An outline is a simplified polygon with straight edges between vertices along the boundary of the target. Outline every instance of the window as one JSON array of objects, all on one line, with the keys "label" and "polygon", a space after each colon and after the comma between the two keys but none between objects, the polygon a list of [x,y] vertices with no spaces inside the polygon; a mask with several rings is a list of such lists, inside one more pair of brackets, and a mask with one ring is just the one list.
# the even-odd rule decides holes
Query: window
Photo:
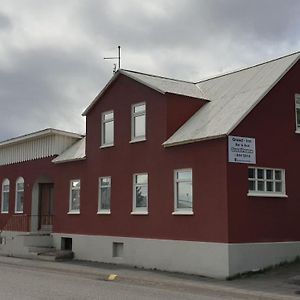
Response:
[{"label": "window", "polygon": [[300,133],[300,94],[296,94],[295,97],[295,107],[296,123],[296,131],[299,131]]},{"label": "window", "polygon": [[70,198],[69,209],[69,213],[79,213],[80,211],[80,180],[76,179],[78,180],[71,180],[70,185]]},{"label": "window", "polygon": [[133,179],[133,214],[135,213],[139,214],[144,214],[148,212],[148,175],[147,173],[144,173],[140,174],[134,174]]},{"label": "window", "polygon": [[102,177],[100,178],[99,179],[99,196],[98,209],[98,213],[104,213],[102,214],[109,213],[110,213],[111,192],[111,177]]},{"label": "window", "polygon": [[1,212],[4,213],[8,213],[9,211],[9,197],[10,183],[8,179],[4,179],[2,183],[2,193]]},{"label": "window", "polygon": [[132,128],[131,137],[132,141],[136,141],[145,140],[146,138],[146,104],[144,103],[140,103],[132,106]]},{"label": "window", "polygon": [[248,167],[248,182],[249,190],[248,195],[259,196],[274,196],[278,195],[281,196],[285,196],[285,171],[282,169],[258,168]]},{"label": "window", "polygon": [[185,213],[189,214],[192,213],[193,203],[193,198],[192,193],[193,195],[192,178],[192,170],[190,169],[183,169],[179,170],[175,170],[174,175],[174,183],[175,205],[175,209],[174,214],[179,213]]},{"label": "window", "polygon": [[106,112],[102,113],[102,128],[101,137],[102,135],[101,142],[101,146],[113,146],[114,142],[114,112],[112,111],[108,111],[110,112]]},{"label": "window", "polygon": [[21,177],[19,177],[16,182],[16,188],[15,205],[15,213],[23,213],[24,199],[24,179]]}]

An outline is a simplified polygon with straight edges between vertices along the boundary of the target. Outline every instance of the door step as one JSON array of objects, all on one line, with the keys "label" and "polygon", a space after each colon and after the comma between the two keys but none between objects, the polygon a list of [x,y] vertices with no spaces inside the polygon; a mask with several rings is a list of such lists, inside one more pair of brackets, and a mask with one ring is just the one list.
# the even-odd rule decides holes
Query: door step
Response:
[{"label": "door step", "polygon": [[72,251],[68,250],[58,250],[52,249],[54,250],[44,251],[46,252],[37,253],[37,258],[41,260],[54,261],[65,260],[69,260],[73,259],[74,255],[74,254]]}]

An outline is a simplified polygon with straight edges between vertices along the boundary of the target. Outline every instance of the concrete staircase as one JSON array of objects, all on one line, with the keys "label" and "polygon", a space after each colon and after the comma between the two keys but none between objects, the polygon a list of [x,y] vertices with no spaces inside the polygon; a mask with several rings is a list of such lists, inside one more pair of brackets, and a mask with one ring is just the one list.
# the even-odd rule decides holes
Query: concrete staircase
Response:
[{"label": "concrete staircase", "polygon": [[9,234],[5,237],[5,244],[2,244],[0,250],[0,254],[5,255],[35,259],[51,261],[59,260],[72,259],[74,255],[72,251],[66,250],[59,250],[54,248],[53,239],[51,233],[47,232],[34,232],[30,233],[19,233],[15,235]]}]

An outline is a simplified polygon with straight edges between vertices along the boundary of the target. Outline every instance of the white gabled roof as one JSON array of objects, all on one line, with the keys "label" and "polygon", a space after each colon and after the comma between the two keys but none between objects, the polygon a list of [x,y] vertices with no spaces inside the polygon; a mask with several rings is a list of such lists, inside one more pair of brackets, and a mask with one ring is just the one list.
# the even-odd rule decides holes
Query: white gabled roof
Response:
[{"label": "white gabled roof", "polygon": [[121,70],[120,72],[125,75],[147,86],[164,94],[169,93],[187,96],[190,97],[208,100],[205,94],[202,90],[201,87],[192,82],[185,81],[167,78],[165,77],[157,76],[133,71],[125,70]]},{"label": "white gabled roof", "polygon": [[207,139],[211,139],[228,135],[248,114],[290,69],[299,60],[300,52],[286,56],[248,68],[195,83],[203,91],[207,98],[211,100],[202,107],[184,124],[164,143],[164,146],[170,146],[194,142]]},{"label": "white gabled roof", "polygon": [[48,128],[42,130],[16,137],[6,140],[0,142],[0,147],[20,143],[31,140],[45,137],[51,135],[59,135],[63,136],[77,139],[82,137],[82,135],[75,133],[62,130],[60,130],[52,128]]},{"label": "white gabled roof", "polygon": [[86,153],[85,149],[86,145],[86,139],[84,136],[83,138],[76,142],[68,148],[62,153],[54,159],[51,161],[54,163],[61,163],[73,161],[82,160],[86,158]]},{"label": "white gabled roof", "polygon": [[13,164],[28,161],[50,157],[55,155],[59,155],[77,141],[77,140],[82,138],[82,135],[64,131],[50,128],[43,130],[24,135],[1,142],[0,143],[0,166]]},{"label": "white gabled roof", "polygon": [[201,87],[192,82],[184,81],[153,75],[128,70],[120,69],[116,73],[91,103],[85,110],[81,115],[86,116],[87,114],[92,108],[109,87],[117,78],[121,74],[122,74],[142,84],[163,94],[168,93],[176,94],[200,99],[209,100],[206,96],[201,89]]}]

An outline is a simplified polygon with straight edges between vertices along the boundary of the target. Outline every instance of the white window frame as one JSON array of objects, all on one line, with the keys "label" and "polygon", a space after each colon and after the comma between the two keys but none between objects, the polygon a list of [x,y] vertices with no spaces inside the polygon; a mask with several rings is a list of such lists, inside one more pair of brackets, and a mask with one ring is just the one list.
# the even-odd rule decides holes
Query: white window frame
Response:
[{"label": "white window frame", "polygon": [[[285,174],[285,170],[283,169],[278,168],[258,167],[250,167],[249,165],[248,170],[248,191],[247,195],[249,196],[260,197],[287,197],[286,193]],[[267,182],[271,182],[273,183],[273,187],[275,186],[276,182],[281,182],[282,186],[282,191],[278,192],[274,191],[267,191]],[[259,192],[258,187],[258,182],[263,182],[264,186],[264,190]],[[250,181],[254,181],[255,186],[255,190],[250,190],[249,187],[249,183]],[[258,169],[263,170],[263,178],[258,178],[257,172]],[[268,179],[267,176],[267,170],[271,170],[273,172],[272,179]],[[280,171],[281,175],[281,179],[275,179],[275,171]],[[249,177],[249,169],[253,169],[254,171],[254,176],[253,178]]]},{"label": "white window frame", "polygon": [[[297,119],[297,110],[300,110],[300,94],[295,94],[295,117],[296,133],[300,133],[300,120]],[[299,126],[298,124],[299,122]]]},{"label": "white window frame", "polygon": [[[15,213],[18,214],[22,214],[24,210],[25,187],[25,182],[23,177],[18,177],[20,178],[17,178],[16,182],[15,199]],[[21,210],[16,209],[18,208],[18,195],[19,193],[23,193],[23,209]],[[18,189],[18,184],[21,184],[19,183],[23,183],[23,189]]]},{"label": "white window frame", "polygon": [[[2,183],[2,187],[1,200],[1,213],[4,214],[8,214],[9,212],[9,203],[10,187],[10,182],[8,178],[5,178]],[[8,209],[6,210],[4,210],[4,200],[5,196],[3,195],[8,194]],[[4,188],[6,186],[8,186],[8,191],[5,191]]]},{"label": "white window frame", "polygon": [[[138,142],[147,140],[146,139],[146,131],[147,125],[146,118],[147,120],[146,110],[147,110],[146,106],[146,102],[139,102],[141,103],[136,103],[131,106],[131,139],[130,143]],[[143,116],[144,115],[145,117],[145,134],[142,136],[135,136],[135,118],[139,116]],[[140,112],[134,112],[135,107],[141,106],[143,105],[145,106],[145,110]]]},{"label": "white window frame", "polygon": [[[114,111],[112,110],[108,111],[106,111],[101,114],[101,148],[109,147],[114,146]],[[112,135],[113,142],[111,143],[105,143],[105,127],[106,123],[108,123],[111,122],[113,123],[113,130]],[[112,118],[105,120],[105,116],[111,114],[113,114]]]},{"label": "white window frame", "polygon": [[[69,210],[68,214],[80,214],[80,202],[81,186],[81,180],[79,179],[72,179],[71,181],[70,179],[69,194]],[[73,209],[72,206],[72,191],[74,190],[79,190],[79,209]],[[74,187],[71,185],[75,182],[79,182],[79,187]]]},{"label": "white window frame", "polygon": [[[193,173],[192,168],[185,168],[183,169],[178,169],[174,170],[174,212],[171,214],[176,215],[193,215]],[[178,205],[177,193],[178,185],[179,182],[184,182],[191,183],[192,187],[192,207],[190,208],[179,208]],[[178,179],[178,176],[177,176],[179,172],[190,172],[191,174],[191,180],[188,180]]]},{"label": "white window frame", "polygon": [[[98,182],[98,210],[97,214],[110,214],[111,212],[111,176],[102,176],[104,177],[99,177]],[[101,206],[102,201],[101,196],[101,189],[103,188],[108,188],[110,189],[110,193],[109,204],[110,208],[108,209],[102,209]],[[105,179],[109,179],[109,185],[103,186],[101,184],[101,180],[107,178]]]},{"label": "white window frame", "polygon": [[[133,215],[148,215],[149,196],[149,188],[148,190],[149,178],[148,173],[136,173],[134,174],[133,175],[133,209],[131,213]],[[140,186],[142,187],[146,186],[147,193],[146,206],[147,207],[137,207],[136,204],[136,188]],[[147,183],[137,183],[137,176],[139,176],[140,175],[146,175],[147,177]]]}]

